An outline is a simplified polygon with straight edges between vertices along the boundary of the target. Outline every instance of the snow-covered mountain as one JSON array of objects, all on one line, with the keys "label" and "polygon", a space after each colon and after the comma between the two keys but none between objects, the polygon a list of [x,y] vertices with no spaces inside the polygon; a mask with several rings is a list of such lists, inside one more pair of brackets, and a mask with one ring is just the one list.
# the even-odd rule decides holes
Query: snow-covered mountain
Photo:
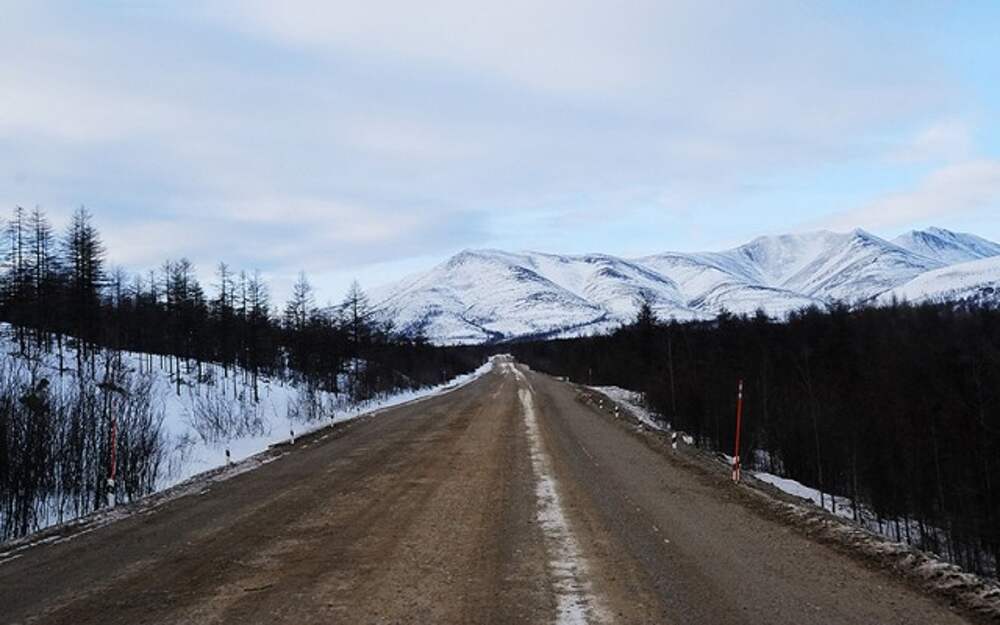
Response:
[{"label": "snow-covered mountain", "polygon": [[968,301],[975,302],[1000,302],[1000,255],[956,264],[922,274],[903,284],[880,295],[878,301],[882,304],[888,304],[894,300],[914,302]]},{"label": "snow-covered mountain", "polygon": [[938,260],[948,265],[991,257],[1000,256],[1000,245],[972,234],[953,232],[939,228],[932,228],[921,231],[910,231],[894,239],[893,243],[909,251]]},{"label": "snow-covered mountain", "polygon": [[428,272],[375,291],[371,297],[387,317],[393,319],[398,329],[408,333],[420,332],[434,341],[459,343],[476,342],[531,335],[550,335],[567,331],[611,328],[634,314],[637,298],[648,296],[657,312],[683,318],[697,318],[699,313],[687,310],[675,283],[668,278],[635,263],[605,255],[563,256],[535,253],[513,254],[495,250],[463,251]]},{"label": "snow-covered mountain", "polygon": [[859,229],[845,235],[836,235],[828,239],[828,244],[808,263],[782,282],[784,287],[826,301],[844,301],[849,302],[866,301],[884,291],[927,271],[943,266],[942,262],[918,255]]},{"label": "snow-covered mountain", "polygon": [[629,260],[604,254],[560,255],[534,252],[512,253],[496,250],[466,250],[426,272],[373,291],[372,302],[405,333],[420,333],[437,343],[469,343],[532,336],[569,336],[608,330],[634,317],[640,301],[648,300],[659,317],[683,320],[715,317],[722,310],[745,314],[760,310],[777,317],[811,305],[822,306],[835,301],[857,302],[884,301],[892,296],[921,299],[924,293],[947,292],[949,280],[973,290],[979,276],[985,284],[991,279],[989,263],[956,274],[945,271],[981,259],[993,260],[1000,268],[1000,245],[976,236],[934,228],[906,233],[890,242],[859,229],[844,234],[822,231],[801,234],[759,237],[742,246],[719,252],[686,253],[670,252]]}]

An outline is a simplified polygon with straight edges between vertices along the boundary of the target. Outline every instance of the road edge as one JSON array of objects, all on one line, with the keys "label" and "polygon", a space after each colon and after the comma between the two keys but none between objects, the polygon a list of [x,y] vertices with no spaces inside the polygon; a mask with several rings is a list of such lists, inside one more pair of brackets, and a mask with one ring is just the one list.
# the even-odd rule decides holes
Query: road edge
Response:
[{"label": "road edge", "polygon": [[722,462],[716,454],[686,444],[675,451],[671,449],[671,431],[652,429],[634,414],[628,405],[590,387],[562,379],[551,378],[571,385],[577,393],[577,400],[621,426],[667,460],[684,466],[742,495],[748,508],[792,528],[809,538],[832,547],[876,570],[890,573],[914,589],[933,598],[946,607],[956,610],[978,623],[1000,623],[1000,581],[973,574],[932,554],[908,545],[890,540],[814,506],[799,503],[796,498],[752,477],[736,485],[729,479],[730,467]]}]

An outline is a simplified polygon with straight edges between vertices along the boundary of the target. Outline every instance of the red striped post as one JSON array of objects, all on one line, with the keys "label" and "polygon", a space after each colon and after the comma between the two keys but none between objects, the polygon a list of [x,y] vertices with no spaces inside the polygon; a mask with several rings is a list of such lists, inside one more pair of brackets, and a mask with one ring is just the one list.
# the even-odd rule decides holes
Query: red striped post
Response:
[{"label": "red striped post", "polygon": [[736,430],[735,437],[734,456],[732,470],[732,479],[735,483],[740,481],[741,473],[740,446],[743,397],[743,381],[741,378],[738,383],[738,393],[736,419]]}]

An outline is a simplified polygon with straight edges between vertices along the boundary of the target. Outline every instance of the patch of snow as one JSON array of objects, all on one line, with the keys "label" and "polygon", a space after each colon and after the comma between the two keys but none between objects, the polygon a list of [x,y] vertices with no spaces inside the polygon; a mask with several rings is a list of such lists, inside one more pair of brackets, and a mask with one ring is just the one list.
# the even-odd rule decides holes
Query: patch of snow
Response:
[{"label": "patch of snow", "polygon": [[856,506],[851,498],[821,492],[817,489],[802,484],[795,480],[778,476],[766,472],[754,471],[750,475],[761,481],[769,484],[783,492],[808,501],[812,504],[842,519],[848,520],[874,534],[892,541],[920,546],[931,544],[943,544],[946,540],[946,533],[939,528],[924,526],[914,520],[880,518],[869,508],[861,503]]},{"label": "patch of snow", "polygon": [[[763,472],[750,472],[754,477],[763,482],[770,484],[785,493],[810,501],[815,505],[831,512],[842,518],[853,519],[854,511],[851,499],[845,497],[835,496],[825,493],[821,494],[819,490],[804,485],[794,480]],[[727,457],[729,464],[733,463],[731,457]]]},{"label": "patch of snow", "polygon": [[981,616],[986,620],[1000,620],[1000,588],[995,581],[963,571],[960,567],[943,561],[938,557],[910,546],[897,540],[893,541],[855,524],[842,522],[832,522],[812,506],[769,500],[787,521],[805,530],[809,535],[832,541],[863,554],[916,581],[928,590],[942,596],[952,603]]},{"label": "patch of snow", "polygon": [[[519,397],[530,444],[531,463],[536,480],[537,517],[549,545],[551,569],[554,575],[554,590],[557,600],[557,624],[562,625],[585,625],[589,623],[606,621],[605,610],[599,605],[591,590],[587,574],[587,566],[563,510],[550,461],[544,450],[530,384],[519,389]],[[507,362],[504,366],[522,385],[527,383],[526,378],[513,363]]]},{"label": "patch of snow", "polygon": [[590,388],[606,396],[613,401],[625,406],[641,423],[655,430],[670,430],[670,424],[658,418],[657,414],[645,407],[645,403],[642,393],[614,386],[591,386]]}]

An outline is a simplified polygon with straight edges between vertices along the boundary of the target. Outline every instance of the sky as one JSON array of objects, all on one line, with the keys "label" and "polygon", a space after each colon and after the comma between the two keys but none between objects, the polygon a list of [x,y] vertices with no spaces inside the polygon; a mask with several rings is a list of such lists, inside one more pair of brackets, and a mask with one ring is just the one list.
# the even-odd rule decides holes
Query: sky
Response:
[{"label": "sky", "polygon": [[0,2],[0,212],[40,205],[58,226],[81,204],[93,213],[113,263],[138,272],[182,256],[193,260],[207,285],[217,261],[263,272],[280,300],[299,271],[306,271],[322,302],[339,300],[353,278],[369,288],[430,266],[465,248],[485,248],[636,256],[669,250],[692,251],[732,247],[763,234],[862,227],[885,237],[932,225],[1000,238],[1000,2],[746,2],[449,0],[340,2],[312,0]]}]

